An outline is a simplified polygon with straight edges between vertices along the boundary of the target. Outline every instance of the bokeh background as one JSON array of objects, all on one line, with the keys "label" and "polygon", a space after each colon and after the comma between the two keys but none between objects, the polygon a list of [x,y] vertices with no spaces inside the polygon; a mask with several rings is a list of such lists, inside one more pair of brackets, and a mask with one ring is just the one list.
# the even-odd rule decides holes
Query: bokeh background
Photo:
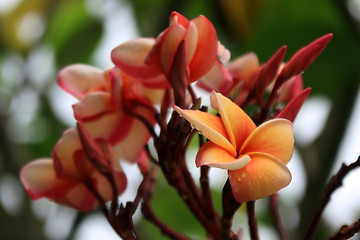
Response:
[{"label": "bokeh background", "polygon": [[[232,59],[253,50],[263,63],[284,44],[288,46],[286,61],[297,50],[324,34],[333,33],[334,37],[325,50],[304,74],[304,84],[313,88],[312,94],[295,122],[296,150],[290,166],[293,176],[293,183],[281,192],[281,212],[291,239],[300,239],[314,211],[325,184],[342,162],[354,162],[360,154],[360,99],[359,94],[360,72],[360,0],[303,0],[299,1],[277,0],[199,0],[195,1],[153,0],[0,0],[0,239],[8,240],[43,239],[66,240],[118,239],[97,210],[85,214],[41,200],[34,202],[27,197],[19,181],[19,169],[26,163],[36,158],[50,156],[52,148],[66,128],[74,126],[75,122],[72,117],[71,104],[76,101],[56,87],[56,74],[62,67],[74,63],[88,63],[104,69],[112,66],[109,52],[117,45],[138,36],[155,37],[168,26],[168,19],[171,11],[177,11],[191,19],[202,13],[215,24],[219,39],[232,53]],[[344,186],[334,194],[331,203],[327,208],[316,239],[323,239],[334,233],[342,224],[350,224],[360,218],[360,170],[355,170],[345,179]],[[173,191],[166,186],[160,176],[153,202],[156,213],[170,225],[196,239],[204,239],[203,234],[194,220]],[[265,239],[278,239],[268,212],[268,204],[265,200],[256,205],[261,235]],[[146,239],[163,239],[158,231],[137,214],[136,221],[141,235]],[[131,200],[140,178],[136,169],[131,166],[123,166],[132,173],[128,189],[121,201]],[[224,180],[219,172],[212,171],[212,184],[216,201],[220,201],[220,191]],[[243,227],[246,233],[246,218],[241,207],[234,223],[236,228]]]}]

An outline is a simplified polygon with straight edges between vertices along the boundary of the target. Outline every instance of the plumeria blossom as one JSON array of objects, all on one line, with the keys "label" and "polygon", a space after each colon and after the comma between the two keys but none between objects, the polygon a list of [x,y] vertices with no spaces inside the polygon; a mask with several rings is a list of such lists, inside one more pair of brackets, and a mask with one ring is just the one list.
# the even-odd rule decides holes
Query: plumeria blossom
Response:
[{"label": "plumeria blossom", "polygon": [[179,49],[181,42],[185,42],[186,59],[189,76],[189,83],[196,81],[206,74],[214,65],[219,69],[218,55],[224,55],[224,51],[219,52],[217,35],[213,25],[206,17],[200,16],[190,21],[177,12],[173,12],[170,17],[170,26],[161,33],[156,39],[148,38],[140,38],[131,40],[120,45],[113,50],[111,56],[113,63],[123,71],[136,78],[151,79],[155,78],[160,79],[163,75],[163,86],[170,86],[166,82],[172,68],[174,57]]},{"label": "plumeria blossom", "polygon": [[154,124],[154,120],[153,113],[144,106],[151,105],[161,102],[163,91],[149,88],[143,85],[140,79],[133,78],[126,74],[121,72],[116,68],[109,69],[105,71],[86,65],[80,64],[75,64],[66,67],[59,72],[58,79],[59,86],[80,100],[73,107],[75,118],[83,123],[86,129],[92,129],[94,138],[101,136],[114,146],[122,159],[132,162],[138,161],[143,155],[143,146],[148,142],[150,135],[144,124],[133,116],[128,114],[128,110],[135,114],[139,115],[148,120],[149,123]]},{"label": "plumeria blossom", "polygon": [[204,135],[209,141],[202,146],[199,151],[196,158],[196,163],[197,167],[205,165],[224,169],[228,170],[229,179],[235,199],[239,202],[251,201],[265,197],[275,193],[289,184],[291,180],[291,174],[286,166],[292,156],[294,144],[293,131],[292,123],[288,120],[279,118],[268,121],[257,127],[247,114],[233,102],[219,93],[212,92],[210,98],[212,107],[219,112],[220,117],[208,113],[195,110],[183,110],[175,106],[174,109],[194,126],[200,134]]},{"label": "plumeria blossom", "polygon": [[[112,188],[108,180],[91,162],[88,158],[80,140],[79,133],[75,127],[66,131],[55,147],[52,154],[54,158],[44,158],[33,161],[23,167],[20,174],[21,181],[30,197],[35,200],[42,198],[46,198],[61,204],[72,207],[81,211],[88,211],[99,205],[100,203],[93,193],[96,192],[105,202],[114,199]],[[105,139],[94,139],[106,158],[103,159],[102,166],[106,168],[107,173],[112,175],[116,186],[116,193],[119,195],[125,190],[127,183],[126,177],[120,166],[118,161],[112,160],[119,158],[116,154],[109,143],[104,140]]]},{"label": "plumeria blossom", "polygon": [[324,49],[332,38],[333,34],[328,34],[319,38],[302,48],[293,55],[287,63],[283,62],[286,51],[286,46],[281,48],[265,63],[260,65],[257,56],[253,53],[249,53],[236,59],[229,64],[228,70],[233,79],[232,95],[236,94],[235,101],[240,106],[250,94],[251,99],[260,98],[266,91],[270,92],[275,88],[275,94],[278,94],[278,102],[284,102],[292,100],[293,98],[303,90],[302,74],[306,69]]}]

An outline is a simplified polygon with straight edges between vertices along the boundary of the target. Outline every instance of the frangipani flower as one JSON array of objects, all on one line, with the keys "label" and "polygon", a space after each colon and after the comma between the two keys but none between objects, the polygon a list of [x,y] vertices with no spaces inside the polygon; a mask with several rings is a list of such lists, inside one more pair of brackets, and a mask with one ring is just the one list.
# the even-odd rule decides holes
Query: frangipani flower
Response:
[{"label": "frangipani flower", "polygon": [[[150,124],[154,124],[154,120],[153,113],[139,103],[151,105],[160,102],[164,91],[148,88],[142,84],[141,80],[132,77],[114,68],[104,71],[87,65],[79,64],[75,64],[66,67],[59,72],[58,79],[58,84],[66,91],[79,99],[79,102],[73,105],[74,115],[77,120],[83,122],[85,128],[93,130],[93,138],[102,137],[115,147],[122,159],[132,162],[137,162],[142,155],[143,147],[149,139],[150,135],[144,124],[134,117],[128,114],[124,109],[124,105],[131,109],[132,112],[139,115],[148,120]],[[139,104],[135,105],[131,103],[134,101]]]},{"label": "frangipani flower", "polygon": [[227,68],[224,64],[227,64],[230,58],[230,53],[219,41],[218,46],[218,57],[209,72],[208,72],[202,77],[201,77],[197,83],[197,86],[209,92],[214,91],[227,95],[233,86],[234,81],[230,73]]},{"label": "frangipani flower", "polygon": [[234,81],[233,89],[236,95],[235,101],[239,106],[244,102],[246,98],[250,96],[253,99],[261,97],[265,91],[277,90],[273,93],[279,95],[276,100],[279,102],[290,101],[300,93],[303,89],[302,77],[301,76],[306,69],[317,57],[321,53],[332,38],[332,34],[328,34],[319,38],[302,48],[293,55],[287,63],[282,63],[286,52],[286,46],[284,46],[277,51],[266,63],[260,65],[257,57],[254,53],[250,53],[236,59],[229,64],[228,69]]},{"label": "frangipani flower", "polygon": [[[46,198],[55,202],[75,208],[81,211],[88,211],[100,204],[88,187],[91,186],[105,202],[113,199],[111,186],[108,180],[92,164],[87,157],[82,146],[77,129],[73,128],[66,131],[55,147],[53,153],[53,159],[49,158],[38,159],[29,163],[23,167],[20,173],[20,179],[30,197],[35,200],[42,198]],[[127,183],[126,177],[121,168],[118,161],[112,160],[118,158],[110,145],[102,139],[97,139],[96,142],[101,148],[107,158],[102,164],[106,167],[107,171],[112,175],[116,185],[117,194],[121,194],[125,190]]]},{"label": "frangipani flower", "polygon": [[194,126],[200,134],[204,135],[209,141],[202,146],[199,151],[196,158],[196,163],[197,167],[205,165],[224,169],[228,170],[229,179],[235,199],[239,202],[251,201],[265,197],[275,193],[289,184],[291,180],[291,174],[286,166],[292,156],[294,144],[293,131],[292,123],[285,119],[275,119],[266,122],[257,127],[245,112],[233,102],[229,99],[218,93],[212,92],[210,98],[212,107],[219,111],[220,117],[207,113],[196,110],[183,110],[175,106],[174,109]]},{"label": "frangipani flower", "polygon": [[190,21],[177,12],[173,12],[170,17],[170,26],[161,33],[156,39],[148,38],[140,38],[131,40],[116,47],[112,52],[111,57],[114,64],[128,74],[137,78],[155,78],[162,74],[167,78],[163,78],[164,82],[168,78],[175,54],[177,52],[181,42],[185,42],[185,49],[189,72],[189,83],[196,81],[210,70],[216,60],[218,49],[218,41],[215,29],[211,22],[205,16],[200,16]]}]

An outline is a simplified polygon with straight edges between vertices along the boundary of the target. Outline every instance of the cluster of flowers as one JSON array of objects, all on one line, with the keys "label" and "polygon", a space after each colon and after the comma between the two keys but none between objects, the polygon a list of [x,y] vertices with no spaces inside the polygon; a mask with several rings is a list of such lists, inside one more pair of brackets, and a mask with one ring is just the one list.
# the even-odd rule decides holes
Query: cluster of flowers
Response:
[{"label": "cluster of flowers", "polygon": [[[166,127],[169,111],[173,109],[178,118],[183,117],[201,134],[209,140],[202,145],[197,155],[196,165],[222,168],[228,170],[232,193],[238,202],[250,201],[268,196],[288,185],[291,180],[291,174],[285,165],[290,161],[294,145],[292,123],[304,101],[310,93],[310,89],[304,89],[301,74],[321,52],[332,38],[331,34],[325,35],[298,51],[287,63],[283,63],[286,47],[282,47],[265,63],[261,65],[255,53],[248,53],[230,62],[230,52],[219,43],[217,34],[211,22],[205,16],[200,16],[190,21],[180,14],[173,11],[170,17],[170,25],[156,38],[139,38],[123,43],[112,50],[111,57],[114,67],[103,71],[88,65],[76,64],[68,66],[61,70],[58,76],[58,86],[78,99],[78,103],[73,105],[74,115],[77,121],[77,126],[66,131],[53,150],[51,158],[38,159],[25,165],[20,174],[21,180],[27,192],[32,199],[46,198],[82,211],[87,211],[117,197],[126,189],[127,183],[126,173],[122,172],[121,161],[127,161],[138,165],[142,173],[146,174],[150,170],[149,153],[145,148],[151,137],[157,138]],[[210,93],[211,107],[218,111],[218,116],[208,113],[195,106],[197,101],[196,94],[193,90],[194,85]],[[259,111],[251,118],[241,109],[257,103]],[[160,134],[154,130],[155,125],[160,125]]]}]

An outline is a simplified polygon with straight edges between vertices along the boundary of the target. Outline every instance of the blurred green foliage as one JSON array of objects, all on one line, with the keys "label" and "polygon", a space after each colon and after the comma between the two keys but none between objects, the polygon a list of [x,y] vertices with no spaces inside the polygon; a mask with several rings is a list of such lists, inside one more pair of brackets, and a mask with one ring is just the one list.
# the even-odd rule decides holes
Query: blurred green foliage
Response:
[{"label": "blurred green foliage", "polygon": [[[202,13],[214,23],[220,41],[231,51],[234,58],[249,51],[253,51],[258,55],[261,62],[265,62],[274,52],[284,45],[288,46],[286,61],[297,50],[318,37],[330,32],[334,33],[334,38],[322,54],[304,73],[305,85],[313,88],[312,95],[323,95],[328,97],[333,103],[329,119],[322,134],[311,146],[298,149],[304,158],[304,166],[309,173],[307,177],[308,188],[299,207],[301,215],[300,223],[297,229],[293,229],[292,239],[296,239],[304,230],[328,176],[351,112],[353,102],[359,87],[360,25],[349,13],[346,0],[306,0],[298,1],[276,0],[218,0],[210,1],[128,0],[142,36],[157,36],[168,24],[168,19],[171,11],[177,11],[191,19]],[[66,126],[55,114],[50,101],[49,92],[55,83],[57,71],[64,66],[76,62],[91,63],[91,58],[104,33],[105,20],[90,12],[86,6],[89,1],[81,0],[23,0],[11,10],[0,12],[0,171],[0,180],[9,174],[17,177],[21,166],[35,158],[49,156],[54,145]],[[22,201],[21,211],[10,213],[0,203],[0,239],[46,239],[43,232],[43,219],[39,219],[34,215],[29,198],[20,194]],[[168,189],[162,179],[158,185],[153,201],[155,212],[172,227],[186,233],[199,228],[189,212],[173,191]],[[31,128],[35,126],[42,128],[46,133],[40,141],[18,141],[10,137],[12,133],[8,126],[17,107],[19,94],[25,89],[30,89],[35,92],[39,101],[35,115],[27,126]],[[45,45],[50,46],[54,53],[55,68],[51,79],[47,79],[43,88],[37,88],[28,74],[30,56],[38,47]],[[29,25],[29,32],[44,30],[38,37],[29,41],[24,41],[18,31],[20,23],[29,13],[38,15],[41,20],[40,25]],[[11,62],[23,77],[20,81],[13,81],[6,73],[11,70],[5,68],[6,64],[13,55],[20,59],[23,64]],[[154,236],[146,239],[160,239],[160,232],[144,220],[139,223],[140,233],[144,236]],[[316,239],[323,239],[328,233],[325,223]],[[80,214],[69,238],[69,240],[84,216]],[[121,5],[123,1],[110,0],[94,2],[106,4],[113,2]],[[201,231],[192,233],[194,237],[203,235]],[[214,192],[215,199],[220,200],[220,193]],[[267,216],[260,216],[266,224]],[[305,154],[310,151],[314,154],[310,157]],[[41,68],[32,70],[41,72]],[[118,31],[123,31],[119,26]]]}]

